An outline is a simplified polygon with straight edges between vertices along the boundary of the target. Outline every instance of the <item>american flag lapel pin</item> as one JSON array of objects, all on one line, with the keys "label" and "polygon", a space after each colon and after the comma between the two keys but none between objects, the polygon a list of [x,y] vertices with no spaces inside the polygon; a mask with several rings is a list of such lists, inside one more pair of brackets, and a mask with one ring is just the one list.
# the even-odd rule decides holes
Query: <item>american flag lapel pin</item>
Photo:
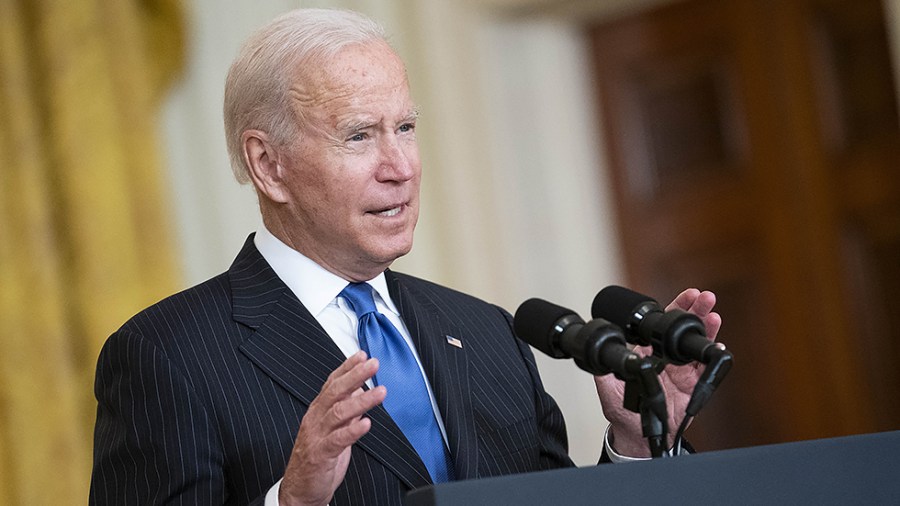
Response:
[{"label": "american flag lapel pin", "polygon": [[458,348],[462,349],[463,346],[462,341],[452,336],[448,335],[446,335],[447,343]]}]

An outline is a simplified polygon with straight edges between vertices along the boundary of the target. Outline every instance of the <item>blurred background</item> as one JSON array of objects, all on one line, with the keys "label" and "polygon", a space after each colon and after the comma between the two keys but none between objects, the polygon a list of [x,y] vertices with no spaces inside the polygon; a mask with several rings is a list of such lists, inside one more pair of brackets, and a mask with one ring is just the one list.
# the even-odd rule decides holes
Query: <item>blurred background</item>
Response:
[{"label": "blurred background", "polygon": [[[667,302],[687,285],[714,290],[725,322],[720,335],[736,355],[736,366],[688,435],[699,449],[708,450],[900,429],[900,311],[900,151],[896,81],[900,48],[900,0],[322,0],[0,0],[0,504],[78,504],[87,497],[91,460],[94,364],[105,337],[146,304],[226,270],[247,235],[260,226],[253,190],[232,180],[222,136],[221,104],[224,75],[241,42],[258,26],[294,7],[338,7],[359,10],[383,22],[408,67],[414,97],[423,113],[417,130],[424,164],[423,207],[414,251],[394,267],[480,296],[513,311],[524,299],[538,295],[588,316],[593,295],[606,284],[624,284]],[[567,420],[573,458],[582,466],[597,461],[605,425],[590,377],[570,363],[537,357],[547,388],[559,401]]]}]

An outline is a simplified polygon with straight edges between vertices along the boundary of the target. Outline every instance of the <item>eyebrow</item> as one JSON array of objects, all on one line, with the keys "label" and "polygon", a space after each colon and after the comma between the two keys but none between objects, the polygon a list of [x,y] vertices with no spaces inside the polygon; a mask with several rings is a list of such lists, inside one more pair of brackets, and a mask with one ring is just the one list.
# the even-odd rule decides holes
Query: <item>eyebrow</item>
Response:
[{"label": "eyebrow", "polygon": [[413,107],[404,119],[404,121],[409,121],[418,119],[420,115],[420,111],[417,107]]},{"label": "eyebrow", "polygon": [[[351,118],[340,122],[336,125],[339,132],[353,132],[370,128],[380,123],[380,121],[375,121],[365,118]],[[414,108],[409,111],[407,115],[402,118],[399,123],[404,123],[417,120],[419,117],[419,112],[418,108]]]},{"label": "eyebrow", "polygon": [[378,123],[377,121],[372,121],[364,119],[353,118],[342,122],[337,125],[337,132],[353,132],[370,128]]}]

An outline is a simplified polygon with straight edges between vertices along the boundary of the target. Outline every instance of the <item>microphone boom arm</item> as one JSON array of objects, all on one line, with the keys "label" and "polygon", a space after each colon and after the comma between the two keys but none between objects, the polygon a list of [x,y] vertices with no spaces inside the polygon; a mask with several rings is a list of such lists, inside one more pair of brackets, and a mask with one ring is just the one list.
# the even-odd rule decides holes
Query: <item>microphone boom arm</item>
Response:
[{"label": "microphone boom arm", "polygon": [[642,435],[647,438],[653,459],[667,456],[666,449],[667,423],[668,416],[665,393],[660,384],[655,362],[652,358],[646,357],[641,358],[634,354],[625,361],[625,394],[623,405],[626,409],[641,414]]}]

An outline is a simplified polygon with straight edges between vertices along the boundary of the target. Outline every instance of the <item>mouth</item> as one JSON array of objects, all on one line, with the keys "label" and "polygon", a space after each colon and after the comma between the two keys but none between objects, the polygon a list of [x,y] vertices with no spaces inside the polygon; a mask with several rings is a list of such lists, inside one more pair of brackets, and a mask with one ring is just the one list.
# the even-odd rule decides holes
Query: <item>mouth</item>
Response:
[{"label": "mouth", "polygon": [[387,218],[395,216],[399,214],[402,210],[404,206],[402,204],[395,207],[388,208],[376,211],[369,211],[369,213],[379,217],[383,217]]}]

